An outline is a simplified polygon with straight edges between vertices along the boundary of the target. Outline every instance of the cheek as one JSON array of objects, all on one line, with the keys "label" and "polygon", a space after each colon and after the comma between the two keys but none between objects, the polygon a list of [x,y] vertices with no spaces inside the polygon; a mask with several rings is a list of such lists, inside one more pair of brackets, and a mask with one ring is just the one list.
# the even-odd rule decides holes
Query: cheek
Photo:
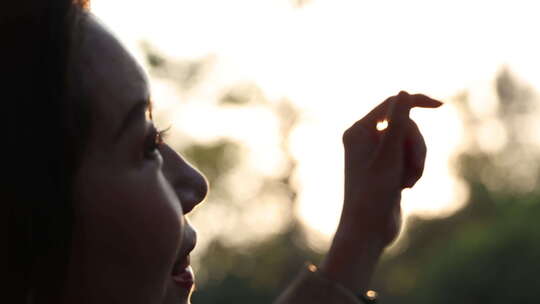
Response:
[{"label": "cheek", "polygon": [[136,171],[127,171],[123,174],[93,170],[88,170],[82,184],[78,183],[78,203],[76,225],[80,226],[84,237],[85,254],[96,268],[107,268],[110,276],[116,280],[125,280],[132,288],[147,288],[153,284],[163,287],[169,277],[181,240],[183,225],[182,211],[175,195],[159,170],[148,168]]}]

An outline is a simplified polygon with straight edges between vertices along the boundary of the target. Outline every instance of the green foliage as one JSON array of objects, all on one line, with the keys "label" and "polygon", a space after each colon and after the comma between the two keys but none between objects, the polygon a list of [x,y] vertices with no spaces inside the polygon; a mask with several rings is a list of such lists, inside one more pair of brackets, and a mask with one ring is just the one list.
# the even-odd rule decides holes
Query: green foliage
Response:
[{"label": "green foliage", "polygon": [[290,227],[284,232],[261,242],[241,248],[228,247],[219,240],[215,241],[207,250],[201,261],[207,267],[211,270],[210,279],[201,289],[194,294],[193,303],[271,303],[296,275],[307,260],[318,262],[322,257],[310,249],[304,242],[305,238],[302,229],[298,223],[292,223]]},{"label": "green foliage", "polygon": [[215,183],[218,179],[232,169],[238,161],[240,147],[238,143],[224,139],[222,140],[208,144],[193,144],[184,149],[182,153],[188,160],[206,176],[211,185]]},{"label": "green foliage", "polygon": [[180,91],[185,92],[193,89],[199,84],[204,77],[206,71],[212,62],[212,57],[205,58],[198,60],[174,60],[168,59],[151,45],[147,43],[142,43],[141,47],[145,53],[147,63],[153,76],[174,81]]},{"label": "green foliage", "polygon": [[265,98],[260,88],[255,85],[251,84],[240,84],[242,85],[237,85],[227,90],[220,99],[219,101],[221,105],[239,105],[241,106],[259,102],[264,102]]},{"label": "green foliage", "polygon": [[[518,200],[509,199],[497,203],[492,207],[494,211],[489,219],[477,220],[470,219],[454,231],[445,237],[445,241],[429,250],[429,255],[416,279],[416,285],[407,297],[414,303],[536,303],[539,293],[536,289],[538,281],[537,276],[540,271],[540,265],[536,262],[540,254],[540,223],[537,219],[540,215],[540,204],[524,204]],[[540,198],[534,197],[535,202]]]},{"label": "green foliage", "polygon": [[[468,150],[455,159],[455,165],[469,189],[470,195],[467,206],[449,218],[435,220],[411,219],[407,235],[407,248],[398,254],[386,256],[380,264],[372,286],[380,291],[382,303],[537,303],[540,296],[539,282],[540,266],[537,260],[540,256],[540,214],[539,173],[540,155],[524,136],[523,127],[524,115],[531,115],[535,106],[536,96],[530,88],[520,82],[504,68],[497,77],[494,89],[497,95],[498,110],[494,118],[504,126],[506,141],[499,150],[487,152],[482,150],[477,129],[486,121],[472,110],[472,102],[466,93],[460,94],[455,100],[471,143]],[[293,217],[289,226],[279,234],[243,246],[233,246],[220,239],[213,240],[201,258],[201,271],[207,278],[193,297],[193,303],[271,303],[286,284],[292,280],[307,259],[317,263],[322,257],[305,245],[304,231]],[[227,189],[220,183],[239,161],[241,146],[237,142],[223,140],[203,145],[194,143],[183,150],[183,154],[208,177],[215,189]],[[147,47],[147,59],[155,74],[172,80],[184,91],[194,87],[200,79],[206,62],[171,62]],[[290,205],[293,210],[296,191],[289,182],[296,166],[288,151],[287,139],[298,115],[290,104],[282,103],[275,111],[282,121],[283,148],[289,158],[289,170],[269,184],[281,182],[290,194]],[[256,86],[239,85],[225,90],[219,105],[248,106],[265,98]],[[299,7],[308,1],[295,1]]]}]

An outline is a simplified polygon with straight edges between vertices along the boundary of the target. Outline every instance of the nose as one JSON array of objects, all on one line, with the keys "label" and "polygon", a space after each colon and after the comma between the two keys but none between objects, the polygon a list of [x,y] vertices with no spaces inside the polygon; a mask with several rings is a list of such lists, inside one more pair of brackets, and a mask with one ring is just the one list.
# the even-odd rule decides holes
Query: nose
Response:
[{"label": "nose", "polygon": [[161,154],[163,158],[163,173],[180,199],[184,214],[189,213],[196,206],[204,200],[208,191],[208,183],[203,175],[186,161],[175,151],[168,145],[164,144],[160,149]]}]

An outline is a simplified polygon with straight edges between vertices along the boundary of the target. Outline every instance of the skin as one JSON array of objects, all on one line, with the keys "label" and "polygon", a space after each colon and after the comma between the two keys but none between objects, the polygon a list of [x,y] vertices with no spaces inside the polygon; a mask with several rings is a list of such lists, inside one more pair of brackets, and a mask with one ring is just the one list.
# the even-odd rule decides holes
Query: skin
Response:
[{"label": "skin", "polygon": [[[355,292],[361,292],[367,289],[373,271],[383,251],[398,235],[401,225],[401,190],[413,187],[423,173],[426,150],[425,142],[417,126],[408,116],[412,107],[437,108],[443,104],[422,94],[410,95],[403,91],[389,98],[344,132],[343,139],[345,154],[345,198],[340,221],[329,252],[321,266],[321,272],[329,279],[337,282]],[[388,128],[382,131],[376,129],[377,122],[388,120]]]},{"label": "skin", "polygon": [[[179,288],[172,282],[171,273],[176,258],[186,256],[194,245],[196,236],[185,216],[205,198],[208,184],[202,175],[164,143],[157,150],[147,149],[152,140],[152,123],[145,114],[145,106],[136,106],[149,100],[149,91],[146,77],[136,62],[115,38],[90,15],[84,24],[81,48],[74,56],[84,76],[84,86],[92,102],[93,129],[75,181],[75,228],[64,303],[189,303],[190,291]],[[321,274],[355,292],[366,290],[374,268],[385,247],[394,240],[399,232],[401,221],[400,199],[402,189],[412,187],[422,175],[426,151],[425,143],[416,125],[409,117],[411,107],[435,108],[442,104],[424,95],[402,92],[385,101],[344,133],[343,140],[345,151],[345,195],[341,219],[331,247],[320,268]],[[389,119],[389,127],[382,132],[375,129],[376,123],[385,119]],[[130,112],[135,114],[124,129],[125,121]]]},{"label": "skin", "polygon": [[73,54],[84,76],[84,86],[92,103],[92,126],[90,138],[75,180],[75,228],[65,296],[65,303],[189,303],[190,290],[180,288],[172,281],[171,272],[178,257],[185,257],[195,244],[196,233],[184,216],[206,197],[207,185],[205,178],[165,144],[154,150],[150,144],[156,140],[152,132],[153,125],[147,114],[145,104],[149,99],[149,90],[147,80],[141,68],[119,42],[92,16],[88,15],[82,29],[83,40],[78,54]]}]

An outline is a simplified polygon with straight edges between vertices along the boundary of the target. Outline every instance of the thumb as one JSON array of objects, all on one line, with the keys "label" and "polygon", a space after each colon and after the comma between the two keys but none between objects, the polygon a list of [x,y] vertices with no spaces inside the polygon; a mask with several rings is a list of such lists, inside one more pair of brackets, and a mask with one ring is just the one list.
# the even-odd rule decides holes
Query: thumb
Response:
[{"label": "thumb", "polygon": [[404,166],[405,172],[403,179],[403,188],[412,188],[422,175],[423,173],[427,149],[424,139],[417,125],[413,120],[408,120],[408,131],[405,138],[404,145]]}]

